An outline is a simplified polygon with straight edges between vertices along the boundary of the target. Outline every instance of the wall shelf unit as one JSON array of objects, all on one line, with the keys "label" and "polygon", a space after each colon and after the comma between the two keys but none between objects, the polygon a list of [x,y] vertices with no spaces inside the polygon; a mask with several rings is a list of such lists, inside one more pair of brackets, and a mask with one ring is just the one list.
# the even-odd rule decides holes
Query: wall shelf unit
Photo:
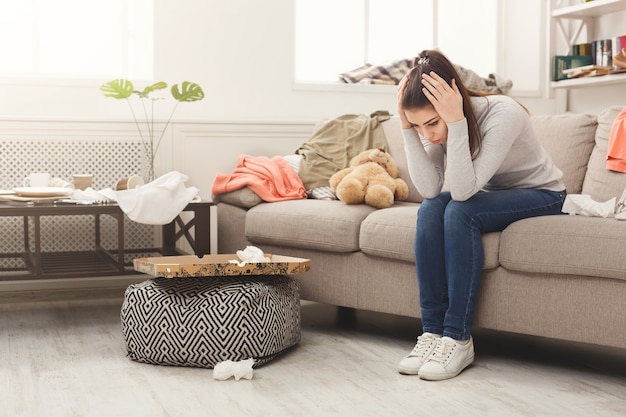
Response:
[{"label": "wall shelf unit", "polygon": [[[560,6],[568,2],[561,0],[549,0],[549,64],[553,66],[553,56],[558,55],[569,55],[571,51],[571,46],[579,41],[583,34],[587,43],[597,38],[596,19],[610,14],[622,12],[626,13],[626,0],[596,0],[572,5]],[[549,87],[553,89],[569,89],[595,87],[603,85],[626,84],[626,73],[616,73],[601,76],[578,78],[567,80],[551,81]],[[626,34],[626,25],[622,27],[615,27],[615,36]],[[565,46],[559,50],[557,36],[560,36],[561,44]],[[551,67],[549,74],[552,74]]]}]

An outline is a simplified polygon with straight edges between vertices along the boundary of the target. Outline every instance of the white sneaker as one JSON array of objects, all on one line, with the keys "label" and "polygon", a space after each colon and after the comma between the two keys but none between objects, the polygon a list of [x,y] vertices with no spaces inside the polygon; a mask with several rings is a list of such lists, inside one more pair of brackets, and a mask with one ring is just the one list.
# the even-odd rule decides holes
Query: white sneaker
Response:
[{"label": "white sneaker", "polygon": [[397,369],[399,373],[409,375],[417,375],[424,362],[432,353],[435,349],[439,340],[441,339],[441,336],[426,332],[417,338],[417,342],[411,353],[400,362]]},{"label": "white sneaker", "polygon": [[471,336],[468,342],[464,344],[459,343],[452,338],[444,336],[440,340],[435,350],[426,360],[419,370],[418,374],[421,379],[428,380],[445,380],[456,376],[464,369],[472,363],[474,359],[474,351],[473,340]]}]

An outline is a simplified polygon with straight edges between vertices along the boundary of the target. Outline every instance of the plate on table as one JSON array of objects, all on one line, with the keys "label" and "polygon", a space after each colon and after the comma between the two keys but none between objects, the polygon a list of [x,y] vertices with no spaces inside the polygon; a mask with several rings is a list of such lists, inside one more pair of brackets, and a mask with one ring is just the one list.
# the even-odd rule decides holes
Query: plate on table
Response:
[{"label": "plate on table", "polygon": [[15,191],[11,190],[0,189],[0,195],[11,195],[15,194]]},{"label": "plate on table", "polygon": [[19,188],[14,188],[13,190],[18,196],[27,197],[56,197],[67,196],[71,194],[72,190],[67,188],[61,187],[21,187]]}]

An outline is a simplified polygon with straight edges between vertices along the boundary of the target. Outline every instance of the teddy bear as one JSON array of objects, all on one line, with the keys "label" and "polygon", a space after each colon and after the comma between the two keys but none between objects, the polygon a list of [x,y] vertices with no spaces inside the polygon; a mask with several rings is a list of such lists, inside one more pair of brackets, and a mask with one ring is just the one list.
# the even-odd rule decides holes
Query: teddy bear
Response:
[{"label": "teddy bear", "polygon": [[408,196],[408,187],[405,181],[399,178],[399,170],[391,156],[382,148],[365,150],[351,159],[348,167],[337,172],[331,176],[329,183],[339,200],[347,204],[355,204],[364,203],[376,208],[388,208],[397,200],[406,200]]}]

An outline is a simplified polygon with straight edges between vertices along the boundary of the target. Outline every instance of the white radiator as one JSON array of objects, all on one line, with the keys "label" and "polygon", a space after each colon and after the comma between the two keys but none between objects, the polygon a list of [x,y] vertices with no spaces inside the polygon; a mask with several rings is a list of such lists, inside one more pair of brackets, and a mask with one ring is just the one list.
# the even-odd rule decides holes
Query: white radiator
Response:
[{"label": "white radiator", "polygon": [[[56,139],[48,138],[44,139],[21,138],[17,140],[0,140],[0,189],[7,189],[22,186],[24,178],[34,172],[46,172],[70,182],[73,174],[93,174],[93,188],[97,190],[112,187],[118,179],[135,174],[142,174],[145,166],[141,143],[137,141]],[[41,222],[42,242],[42,251],[56,252],[90,250],[94,248],[94,216],[51,216],[42,218]],[[0,253],[18,253],[24,251],[24,231],[22,217],[0,217]],[[157,229],[153,226],[135,223],[125,218],[125,248],[130,249],[153,247],[158,246],[160,239]],[[104,248],[112,250],[117,249],[117,222],[109,216],[101,216],[101,243]],[[13,268],[23,266],[23,261],[18,257],[0,258],[0,268]],[[32,246],[34,241],[34,231],[33,222],[29,221],[29,239]]]}]

